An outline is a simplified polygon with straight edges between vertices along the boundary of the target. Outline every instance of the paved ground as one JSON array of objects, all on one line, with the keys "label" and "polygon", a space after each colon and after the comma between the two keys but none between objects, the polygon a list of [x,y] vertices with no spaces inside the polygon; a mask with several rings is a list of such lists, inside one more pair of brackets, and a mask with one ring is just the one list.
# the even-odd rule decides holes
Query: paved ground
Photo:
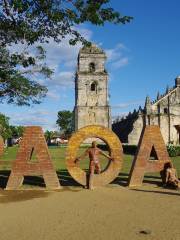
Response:
[{"label": "paved ground", "polygon": [[154,240],[180,240],[180,192],[173,190],[167,190],[160,188],[155,185],[146,185],[138,189],[133,190],[117,185],[108,185],[108,186],[91,191],[77,187],[67,187],[62,190],[57,192],[35,191],[0,191],[0,233],[1,239],[6,240],[18,239],[19,240],[54,240],[58,239],[65,240],[97,240],[133,240],[141,239]]}]

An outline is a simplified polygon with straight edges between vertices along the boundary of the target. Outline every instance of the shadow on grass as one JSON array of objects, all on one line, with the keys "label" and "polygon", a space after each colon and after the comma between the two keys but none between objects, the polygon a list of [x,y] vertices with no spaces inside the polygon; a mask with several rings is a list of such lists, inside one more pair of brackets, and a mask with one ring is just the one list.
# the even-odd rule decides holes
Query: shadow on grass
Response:
[{"label": "shadow on grass", "polygon": [[[121,186],[126,187],[128,186],[129,174],[125,173],[123,173],[121,172],[118,176],[111,184],[117,184]],[[153,184],[157,186],[162,186],[162,182],[161,177],[156,176],[152,176],[148,175],[150,176],[145,175],[143,182],[144,183]]]},{"label": "shadow on grass", "polygon": [[[70,175],[66,169],[62,170],[60,170],[56,172],[61,185],[62,186],[82,186],[73,179]],[[24,178],[23,185],[26,185],[31,188],[32,187],[38,187],[46,189],[45,188],[45,184],[44,180],[42,176],[25,176]],[[11,172],[10,170],[0,170],[0,187],[1,189],[5,189]]]},{"label": "shadow on grass", "polygon": [[63,170],[60,170],[56,172],[58,176],[61,186],[83,186],[74,180],[66,169],[61,169]]},{"label": "shadow on grass", "polygon": [[[35,186],[40,187],[44,187],[45,189],[45,185],[43,177],[39,176],[25,176],[24,178],[23,185]],[[0,173],[0,187],[1,189],[5,189],[11,172],[10,170],[1,170]]]},{"label": "shadow on grass", "polygon": [[[77,182],[71,177],[69,173],[66,169],[62,169],[57,171],[57,175],[59,179],[61,186],[69,187],[72,186],[83,186]],[[24,178],[23,185],[28,185],[28,187],[37,187],[44,188],[45,190],[45,185],[44,180],[42,176],[25,176]],[[127,185],[128,187],[128,182],[129,174],[125,173],[120,173],[118,176],[111,184],[115,184],[126,187]],[[0,173],[0,188],[3,189],[6,187],[10,173],[10,171],[8,170],[1,170]],[[155,176],[145,176],[143,182],[145,183],[154,184],[158,186],[162,186],[162,184],[161,177]]]}]

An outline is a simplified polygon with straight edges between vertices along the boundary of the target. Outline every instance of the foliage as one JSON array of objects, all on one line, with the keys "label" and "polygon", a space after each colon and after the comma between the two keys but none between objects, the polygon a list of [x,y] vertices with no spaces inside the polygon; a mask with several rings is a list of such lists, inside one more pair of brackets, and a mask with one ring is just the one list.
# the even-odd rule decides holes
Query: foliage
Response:
[{"label": "foliage", "polygon": [[168,152],[170,157],[173,157],[180,156],[180,146],[177,146],[170,144],[167,146],[167,150]]},{"label": "foliage", "polygon": [[15,126],[9,125],[9,120],[10,118],[1,113],[0,114],[0,136],[2,136],[4,140],[8,139],[9,138],[13,138],[11,137],[17,138],[22,137],[24,129],[24,127],[22,126]]},{"label": "foliage", "polygon": [[0,113],[0,134],[3,138],[4,140],[10,137],[11,137],[12,133],[9,125],[9,117],[5,116],[5,115]]},{"label": "foliage", "polygon": [[18,105],[30,105],[31,102],[35,104],[40,103],[40,99],[45,96],[46,92],[47,92],[47,88],[34,81],[28,79],[27,76],[36,72],[40,73],[47,77],[51,75],[52,71],[42,64],[37,64],[37,61],[43,58],[45,54],[41,51],[41,47],[37,48],[36,55],[36,60],[26,52],[22,52],[21,54],[15,53],[10,54],[10,51],[4,47],[0,47],[0,100],[2,103],[5,99],[9,103],[14,103]]},{"label": "foliage", "polygon": [[47,144],[50,145],[51,143],[51,139],[57,135],[58,134],[54,131],[50,131],[46,130],[46,132],[44,134]]},{"label": "foliage", "polygon": [[30,77],[35,73],[40,73],[47,77],[51,77],[52,71],[46,65],[41,63],[45,58],[45,52],[41,46],[37,46],[38,54],[39,55],[29,54],[26,49],[21,53],[16,52],[12,53],[9,49],[9,45],[21,43],[28,46],[34,44],[48,42],[50,38],[57,42],[59,42],[68,35],[70,36],[69,43],[73,45],[79,41],[85,44],[89,44],[77,30],[77,25],[87,22],[97,25],[104,25],[105,22],[110,22],[114,24],[124,24],[130,21],[132,18],[128,16],[123,16],[112,8],[108,6],[110,0],[53,0],[1,0],[0,3],[0,100],[1,102],[5,101],[19,105],[29,105],[32,103],[40,103],[40,101],[46,94],[47,88],[34,81],[30,80]]},{"label": "foliage", "polygon": [[18,138],[23,136],[24,128],[23,126],[12,126],[11,124],[10,128],[11,132],[11,136],[14,138]]},{"label": "foliage", "polygon": [[38,41],[43,42],[48,41],[47,38],[52,38],[56,41],[60,41],[69,34],[71,37],[70,44],[75,44],[79,41],[87,43],[85,39],[81,35],[74,27],[85,22],[89,22],[96,25],[104,25],[105,22],[110,22],[116,24],[124,24],[130,21],[132,18],[128,16],[123,16],[107,5],[111,1],[107,0],[53,0],[49,1],[45,0],[2,0],[0,3],[1,12],[0,13],[0,28],[2,32],[0,40],[4,44],[26,40],[30,45]]},{"label": "foliage", "polygon": [[73,112],[66,110],[62,110],[64,111],[59,111],[58,114],[57,118],[58,116],[58,118],[56,122],[60,128],[63,133],[67,136],[68,136],[72,133],[73,129]]}]

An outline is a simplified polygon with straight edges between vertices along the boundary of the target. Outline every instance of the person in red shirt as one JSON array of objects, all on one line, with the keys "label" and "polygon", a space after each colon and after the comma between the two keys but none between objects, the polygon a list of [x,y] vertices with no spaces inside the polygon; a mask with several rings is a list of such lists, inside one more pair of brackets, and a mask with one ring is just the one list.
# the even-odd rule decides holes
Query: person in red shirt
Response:
[{"label": "person in red shirt", "polygon": [[93,184],[94,172],[96,171],[97,174],[100,174],[101,170],[99,159],[99,155],[103,155],[104,156],[110,160],[112,160],[114,159],[110,156],[106,154],[101,150],[97,147],[97,145],[96,141],[93,141],[92,144],[92,146],[85,151],[84,154],[83,154],[75,160],[75,164],[76,163],[88,155],[89,157],[90,162],[89,167],[89,182],[88,186],[90,190],[94,189]]}]

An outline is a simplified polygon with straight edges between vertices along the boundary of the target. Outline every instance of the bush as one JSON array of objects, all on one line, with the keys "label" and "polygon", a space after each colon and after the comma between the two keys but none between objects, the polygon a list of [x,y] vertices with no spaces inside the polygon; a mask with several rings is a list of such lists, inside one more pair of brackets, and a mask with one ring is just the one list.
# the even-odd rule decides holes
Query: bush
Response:
[{"label": "bush", "polygon": [[170,144],[168,145],[167,146],[167,150],[170,157],[173,157],[180,156],[180,146],[177,146]]}]

